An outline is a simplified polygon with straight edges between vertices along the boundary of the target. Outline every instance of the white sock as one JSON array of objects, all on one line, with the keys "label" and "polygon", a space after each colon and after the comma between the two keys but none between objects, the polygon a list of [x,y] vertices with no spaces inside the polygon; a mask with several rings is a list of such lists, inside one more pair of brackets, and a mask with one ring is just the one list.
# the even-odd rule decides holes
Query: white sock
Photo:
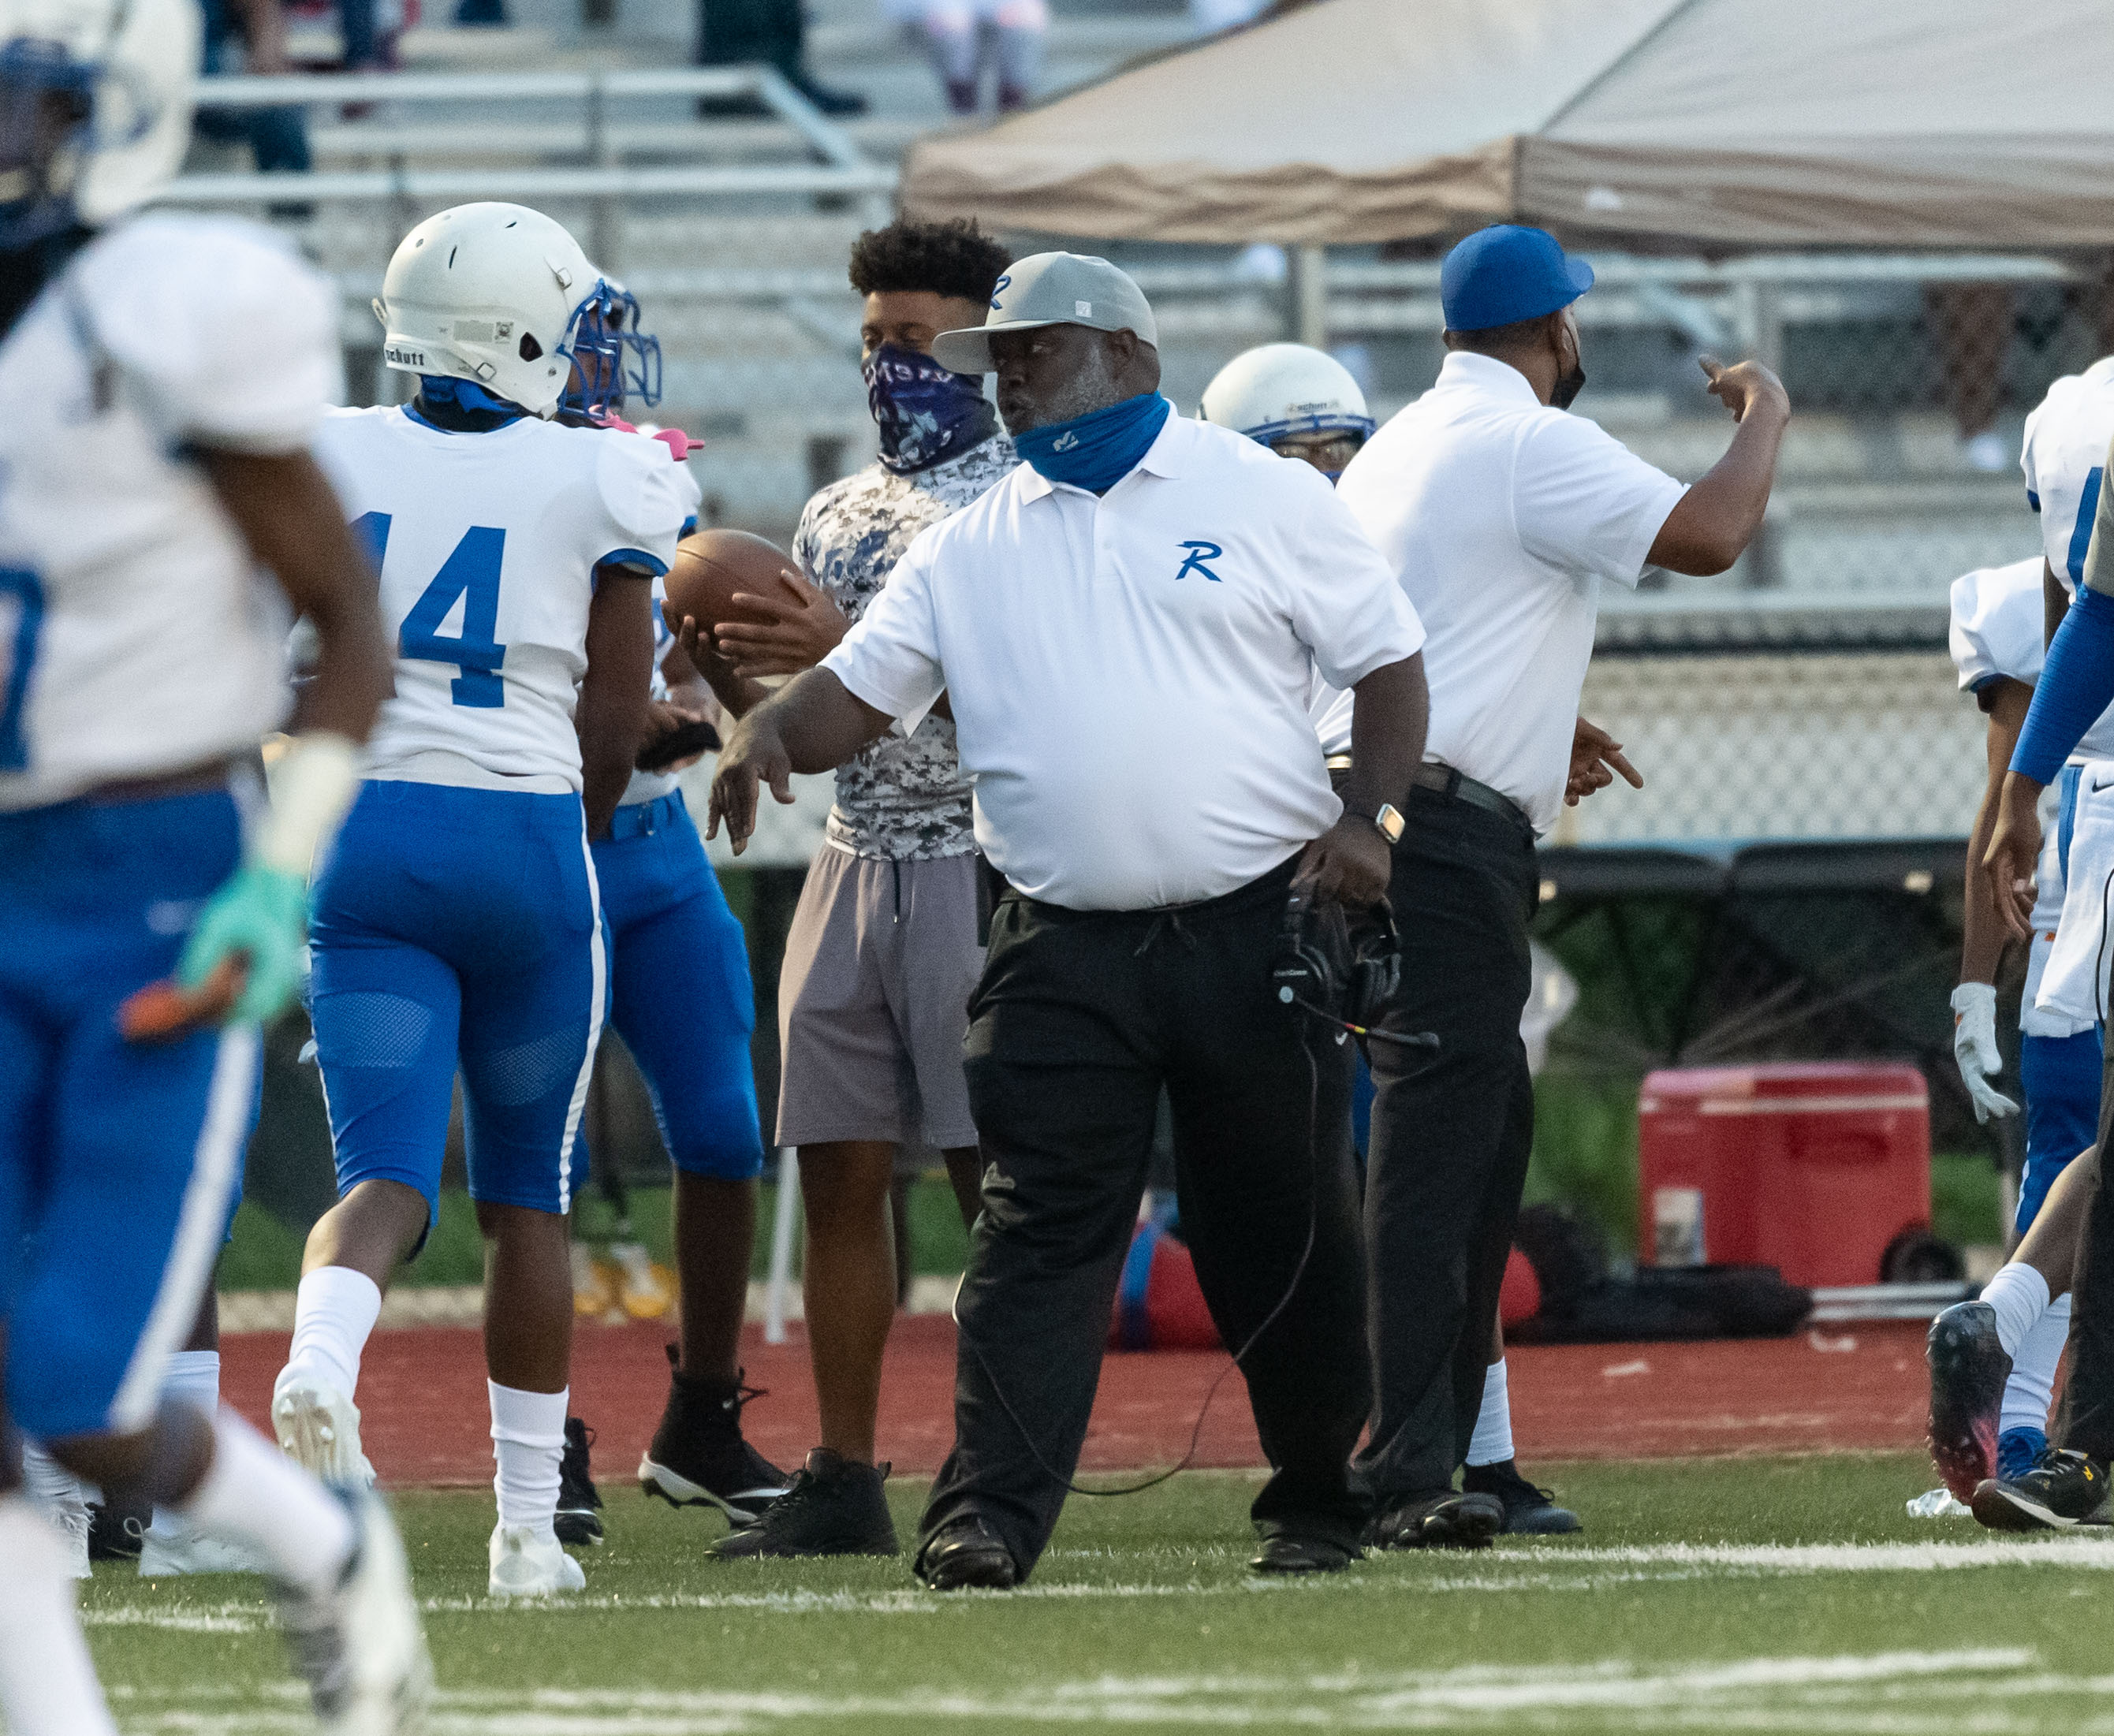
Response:
[{"label": "white sock", "polygon": [[2047,1431],[2054,1382],[2069,1336],[2071,1299],[2068,1292],[2052,1302],[2014,1353],[2014,1367],[2005,1387],[2000,1414],[2000,1432],[2022,1427]]},{"label": "white sock", "polygon": [[303,1276],[297,1289],[295,1327],[286,1366],[278,1378],[282,1384],[295,1371],[328,1384],[347,1400],[355,1393],[363,1348],[378,1319],[382,1296],[379,1287],[365,1274],[345,1267],[326,1266]]},{"label": "white sock", "polygon": [[510,1528],[527,1525],[543,1533],[551,1533],[558,1495],[569,1389],[555,1393],[540,1393],[506,1387],[487,1380],[496,1471],[494,1484],[501,1524]]},{"label": "white sock", "polygon": [[24,1496],[16,1493],[0,1496],[0,1721],[13,1736],[117,1736],[103,1696],[75,1612],[74,1588],[65,1551],[49,1525]]},{"label": "white sock", "polygon": [[[181,1401],[211,1417],[218,1413],[221,1359],[218,1350],[183,1350],[171,1355],[161,1387],[162,1399]],[[173,1544],[180,1540],[180,1529],[172,1512],[158,1507],[154,1510],[149,1533],[163,1542]]]},{"label": "white sock", "polygon": [[25,1491],[31,1504],[50,1524],[66,1551],[71,1578],[83,1579],[91,1577],[87,1542],[90,1522],[88,1487],[33,1441],[22,1443],[22,1468]]},{"label": "white sock", "polygon": [[1506,1361],[1502,1358],[1487,1367],[1478,1417],[1465,1460],[1468,1466],[1483,1466],[1504,1463],[1515,1456],[1509,1409]]},{"label": "white sock", "polygon": [[231,1410],[222,1409],[214,1418],[214,1459],[200,1487],[176,1511],[179,1516],[210,1536],[236,1544],[269,1565],[280,1578],[317,1590],[335,1583],[355,1544],[353,1522],[345,1506],[309,1473],[295,1464]]},{"label": "white sock", "polygon": [[2015,1360],[2027,1336],[2049,1306],[2049,1291],[2046,1280],[2032,1265],[2016,1260],[2003,1266],[1984,1290],[1980,1299],[1995,1309],[2000,1345]]}]

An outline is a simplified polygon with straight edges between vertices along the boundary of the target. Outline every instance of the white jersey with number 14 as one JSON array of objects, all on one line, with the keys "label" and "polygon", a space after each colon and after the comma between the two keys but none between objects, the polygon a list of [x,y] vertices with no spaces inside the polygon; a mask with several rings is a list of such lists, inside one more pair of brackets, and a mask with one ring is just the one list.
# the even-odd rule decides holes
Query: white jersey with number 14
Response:
[{"label": "white jersey with number 14", "polygon": [[371,742],[368,776],[510,788],[579,789],[582,776],[574,720],[596,569],[618,565],[659,575],[671,564],[680,528],[701,498],[696,481],[661,443],[634,433],[568,427],[528,417],[481,434],[442,432],[402,409],[335,412],[324,420],[316,451],[380,569],[382,623],[396,651],[396,696],[385,706]]}]

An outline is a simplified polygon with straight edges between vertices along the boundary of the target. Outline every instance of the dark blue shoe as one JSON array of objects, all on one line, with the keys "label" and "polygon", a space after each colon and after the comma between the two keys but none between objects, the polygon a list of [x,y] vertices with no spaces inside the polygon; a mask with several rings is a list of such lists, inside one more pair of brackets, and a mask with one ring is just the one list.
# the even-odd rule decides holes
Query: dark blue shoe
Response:
[{"label": "dark blue shoe", "polygon": [[2048,1439],[2043,1431],[2027,1425],[2006,1430],[1998,1437],[1996,1478],[2003,1482],[2017,1482],[2035,1467],[2048,1448]]}]

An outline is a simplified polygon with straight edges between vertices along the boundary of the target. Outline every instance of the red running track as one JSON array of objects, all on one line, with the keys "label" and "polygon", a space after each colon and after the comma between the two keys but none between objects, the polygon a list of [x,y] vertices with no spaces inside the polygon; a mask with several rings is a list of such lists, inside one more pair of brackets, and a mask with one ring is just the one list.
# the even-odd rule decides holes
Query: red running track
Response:
[{"label": "red running track", "polygon": [[[1814,1329],[1788,1339],[1712,1343],[1512,1348],[1509,1382],[1519,1455],[1526,1461],[1915,1448],[1922,1443],[1928,1391],[1920,1323]],[[425,1328],[378,1333],[368,1346],[359,1394],[365,1447],[384,1481],[396,1486],[482,1483],[492,1474],[480,1336],[474,1329]],[[1216,1352],[1112,1353],[1106,1359],[1084,1460],[1087,1469],[1128,1470],[1174,1463],[1185,1450],[1199,1405],[1226,1359]],[[581,1327],[575,1341],[572,1409],[597,1429],[597,1473],[621,1479],[636,1464],[657,1422],[666,1388],[666,1329],[653,1324]],[[954,1327],[945,1314],[899,1318],[890,1342],[882,1390],[878,1451],[904,1474],[931,1474],[950,1445]],[[794,1465],[815,1441],[818,1423],[804,1341],[796,1324],[788,1344],[771,1348],[752,1328],[744,1350],[749,1381],[771,1393],[746,1413],[748,1437],[776,1464]],[[231,1334],[222,1345],[227,1400],[263,1427],[272,1382],[286,1353],[286,1334]],[[1262,1463],[1238,1375],[1222,1384],[1206,1421],[1197,1463],[1206,1467],[1249,1467]]]}]

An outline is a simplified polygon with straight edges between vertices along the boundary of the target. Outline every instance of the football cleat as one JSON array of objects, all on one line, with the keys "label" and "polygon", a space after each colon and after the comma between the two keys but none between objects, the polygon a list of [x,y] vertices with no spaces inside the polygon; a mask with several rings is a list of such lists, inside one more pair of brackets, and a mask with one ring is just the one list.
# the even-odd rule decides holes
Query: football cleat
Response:
[{"label": "football cleat", "polygon": [[600,1320],[620,1313],[621,1272],[611,1262],[597,1257],[587,1246],[576,1242],[572,1246],[570,1254],[575,1315],[583,1318]]},{"label": "football cleat", "polygon": [[175,1514],[158,1510],[153,1521],[143,1537],[138,1568],[140,1577],[152,1578],[194,1574],[258,1573],[263,1570],[259,1563],[236,1545],[205,1534]]},{"label": "football cleat", "polygon": [[489,1544],[488,1595],[495,1598],[551,1597],[584,1588],[585,1574],[579,1562],[565,1552],[555,1535],[540,1533],[535,1528],[527,1525],[510,1527],[502,1523],[495,1527]]},{"label": "football cleat", "polygon": [[1958,1500],[1970,1502],[1978,1487],[1997,1473],[1998,1427],[2002,1396],[2013,1363],[1999,1343],[1994,1309],[1988,1303],[1972,1301],[1954,1304],[1937,1315],[1929,1332],[1926,1355],[1931,1376],[1928,1438],[1932,1459],[1943,1482]]},{"label": "football cleat", "polygon": [[638,1468],[642,1490],[677,1505],[718,1506],[735,1526],[748,1524],[788,1490],[789,1478],[761,1455],[742,1436],[742,1408],[762,1393],[743,1385],[740,1370],[732,1382],[693,1378],[676,1371],[680,1351],[672,1343],[666,1348],[672,1371],[670,1389],[661,1420]]},{"label": "football cleat", "polygon": [[589,1450],[596,1435],[579,1417],[568,1417],[564,1424],[565,1444],[560,1464],[560,1489],[554,1520],[554,1531],[561,1543],[579,1546],[598,1546],[605,1542],[604,1525],[597,1510],[604,1505],[590,1473]]},{"label": "football cleat", "polygon": [[1370,1542],[1378,1547],[1391,1550],[1437,1547],[1468,1550],[1489,1548],[1493,1538],[1505,1528],[1505,1508],[1494,1496],[1477,1492],[1458,1492],[1448,1488],[1407,1501],[1380,1515],[1373,1524]]},{"label": "football cleat", "polygon": [[423,1728],[433,1691],[433,1676],[400,1539],[382,1501],[369,1492],[336,1490],[354,1519],[354,1549],[335,1587],[316,1594],[275,1581],[280,1620],[298,1671],[308,1683],[317,1716],[330,1736],[413,1736]]},{"label": "football cleat", "polygon": [[1990,1528],[2024,1531],[2114,1524],[2114,1498],[2111,1498],[2107,1463],[2074,1450],[2050,1449],[2034,1469],[2016,1481],[1985,1480],[1974,1492],[1971,1505],[1976,1519]]},{"label": "football cleat", "polygon": [[883,1489],[889,1468],[850,1461],[825,1448],[813,1450],[785,1492],[748,1524],[734,1530],[707,1550],[716,1559],[896,1555],[899,1548]]},{"label": "football cleat", "polygon": [[375,1472],[360,1447],[360,1414],[350,1400],[323,1381],[283,1370],[274,1391],[271,1411],[274,1434],[283,1451],[323,1482],[344,1487],[370,1489],[375,1482]]},{"label": "football cleat", "polygon": [[1514,1460],[1499,1463],[1466,1467],[1462,1478],[1463,1493],[1494,1496],[1503,1509],[1503,1533],[1514,1535],[1561,1535],[1577,1533],[1583,1528],[1576,1514],[1556,1504],[1553,1492],[1536,1487],[1519,1473]]}]

